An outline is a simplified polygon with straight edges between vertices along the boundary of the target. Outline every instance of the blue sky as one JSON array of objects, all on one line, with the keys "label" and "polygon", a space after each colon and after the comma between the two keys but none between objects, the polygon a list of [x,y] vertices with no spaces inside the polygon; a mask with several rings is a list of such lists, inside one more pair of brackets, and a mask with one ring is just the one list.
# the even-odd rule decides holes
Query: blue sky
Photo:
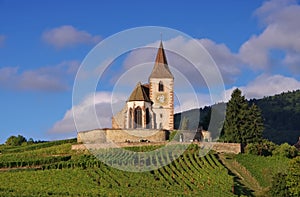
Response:
[{"label": "blue sky", "polygon": [[[47,140],[75,137],[76,133],[72,117],[72,89],[77,69],[89,51],[95,47],[97,43],[116,33],[131,28],[143,26],[163,26],[179,30],[198,40],[207,50],[219,66],[225,82],[226,94],[230,94],[233,88],[238,87],[242,89],[247,98],[258,98],[300,88],[300,27],[298,19],[300,18],[300,6],[298,1],[284,0],[260,1],[256,0],[242,1],[229,0],[225,1],[208,0],[198,1],[96,1],[92,0],[84,1],[77,1],[0,0],[0,92],[1,97],[0,112],[1,121],[0,128],[0,143],[4,142],[9,136],[21,134],[28,138]],[[109,73],[121,74],[130,65],[135,63],[138,56],[148,54],[136,53],[125,54],[117,61]],[[111,86],[97,88],[96,100],[100,111],[107,109],[107,104],[111,94]],[[209,95],[200,91],[198,96],[200,100],[200,105],[210,104]],[[180,47],[180,39],[174,40],[164,40],[167,45]],[[187,97],[183,103],[182,109],[188,109],[193,107]],[[111,114],[102,114],[106,119],[103,124],[107,127]],[[78,104],[75,108],[83,107]],[[119,96],[126,99],[126,95]]]}]

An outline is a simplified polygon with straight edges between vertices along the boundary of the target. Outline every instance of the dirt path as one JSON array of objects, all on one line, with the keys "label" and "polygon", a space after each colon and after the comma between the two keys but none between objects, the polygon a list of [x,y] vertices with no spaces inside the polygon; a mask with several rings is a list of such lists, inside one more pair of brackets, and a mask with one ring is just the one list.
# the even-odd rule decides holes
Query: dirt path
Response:
[{"label": "dirt path", "polygon": [[264,189],[261,187],[257,181],[250,173],[247,169],[236,161],[232,156],[225,154],[218,154],[219,158],[224,165],[225,165],[235,178],[235,193],[239,195],[256,196],[260,196],[264,194],[262,193],[265,193]]}]

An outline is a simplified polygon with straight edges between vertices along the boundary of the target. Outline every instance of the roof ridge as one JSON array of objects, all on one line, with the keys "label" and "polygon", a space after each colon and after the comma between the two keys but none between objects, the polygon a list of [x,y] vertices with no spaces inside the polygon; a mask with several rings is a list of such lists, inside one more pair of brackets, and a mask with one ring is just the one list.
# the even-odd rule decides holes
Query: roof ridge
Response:
[{"label": "roof ridge", "polygon": [[147,88],[142,86],[141,82],[138,82],[135,88],[131,94],[128,100],[126,101],[144,101],[151,102],[151,101],[144,88]]}]

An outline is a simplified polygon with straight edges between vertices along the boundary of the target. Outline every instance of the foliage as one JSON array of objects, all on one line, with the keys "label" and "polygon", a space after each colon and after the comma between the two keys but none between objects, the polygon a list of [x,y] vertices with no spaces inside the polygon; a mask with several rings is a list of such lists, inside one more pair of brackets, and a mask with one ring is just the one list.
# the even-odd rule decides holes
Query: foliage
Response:
[{"label": "foliage", "polygon": [[273,151],[276,149],[277,145],[274,143],[265,139],[260,142],[250,143],[245,147],[245,153],[254,155],[265,156],[271,156]]},{"label": "foliage", "polygon": [[5,144],[11,146],[19,146],[23,144],[25,142],[27,142],[26,138],[21,135],[17,135],[19,136],[11,136],[6,140]]},{"label": "foliage", "polygon": [[274,156],[275,155],[276,155],[289,158],[293,158],[297,156],[298,154],[298,150],[295,148],[297,147],[291,146],[287,143],[284,143],[279,146],[277,146],[277,148],[272,152]]},{"label": "foliage", "polygon": [[274,196],[283,197],[287,196],[288,197],[299,197],[300,195],[300,157],[296,157],[290,161],[288,170],[284,173],[277,173],[273,178],[273,180],[272,185],[270,189],[270,193]]},{"label": "foliage", "polygon": [[227,142],[242,143],[244,145],[248,143],[256,142],[260,141],[262,137],[262,133],[264,128],[260,110],[257,106],[253,105],[250,108],[244,96],[242,96],[242,92],[238,89],[235,89],[232,94],[230,99],[227,105],[225,122],[224,127],[223,136],[220,138]]},{"label": "foliage", "polygon": [[300,119],[300,90],[296,90],[298,91],[286,92],[273,96],[265,97],[262,99],[253,99],[249,101],[251,104],[254,103],[262,110],[262,115],[264,119],[265,129],[264,133],[264,137],[278,144],[286,142],[290,144],[294,144],[299,137]]},{"label": "foliage", "polygon": [[280,172],[273,177],[272,183],[269,193],[270,191],[271,196],[276,197],[287,197],[291,196],[289,194],[288,187],[286,181],[286,177],[287,175],[283,173]]},{"label": "foliage", "polygon": [[300,157],[296,157],[290,162],[289,169],[287,175],[287,179],[286,179],[289,192],[291,196],[300,196]]},{"label": "foliage", "polygon": [[284,157],[272,156],[264,157],[255,155],[247,154],[240,154],[235,156],[235,159],[242,165],[247,168],[247,169],[251,174],[259,183],[262,187],[267,187],[271,186],[271,182],[274,175],[280,172],[282,173],[286,173],[288,169],[288,164],[290,160],[290,159]]},{"label": "foliage", "polygon": [[46,148],[59,145],[71,143],[74,143],[78,140],[74,138],[73,139],[61,140],[54,141],[48,142],[44,142],[40,141],[36,142],[33,144],[29,144],[26,146],[5,146],[5,145],[0,147],[0,151],[3,153],[19,153],[34,150],[43,149],[41,148]]}]

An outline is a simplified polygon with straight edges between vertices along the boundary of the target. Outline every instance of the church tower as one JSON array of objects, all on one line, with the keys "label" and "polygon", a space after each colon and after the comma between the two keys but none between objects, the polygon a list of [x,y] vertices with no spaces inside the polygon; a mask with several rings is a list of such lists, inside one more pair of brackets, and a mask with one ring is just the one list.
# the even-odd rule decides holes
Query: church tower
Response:
[{"label": "church tower", "polygon": [[155,122],[154,129],[161,129],[174,130],[174,78],[169,68],[167,61],[165,52],[163,46],[162,41],[161,41],[156,57],[155,63],[153,69],[149,78],[149,82],[150,86],[149,89],[150,99],[153,103],[152,109],[155,115]]}]

